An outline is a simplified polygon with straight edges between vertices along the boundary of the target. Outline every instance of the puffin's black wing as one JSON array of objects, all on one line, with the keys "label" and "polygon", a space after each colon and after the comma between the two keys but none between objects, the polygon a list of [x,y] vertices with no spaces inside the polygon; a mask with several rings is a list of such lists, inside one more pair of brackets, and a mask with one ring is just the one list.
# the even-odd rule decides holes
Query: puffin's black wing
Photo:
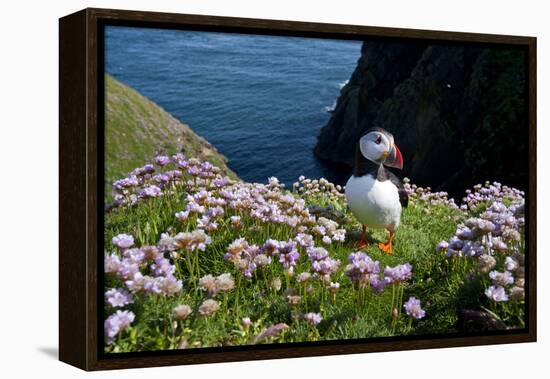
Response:
[{"label": "puffin's black wing", "polygon": [[408,205],[408,199],[409,201],[408,195],[404,187],[402,180],[400,179],[394,174],[388,170],[386,170],[389,179],[398,189],[399,199],[402,207],[407,207]]}]

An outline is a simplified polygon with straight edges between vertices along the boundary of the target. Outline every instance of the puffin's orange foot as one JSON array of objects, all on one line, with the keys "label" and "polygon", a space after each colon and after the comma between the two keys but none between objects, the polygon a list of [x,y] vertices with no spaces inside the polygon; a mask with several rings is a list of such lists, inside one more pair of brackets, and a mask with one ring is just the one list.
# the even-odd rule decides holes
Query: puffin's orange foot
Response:
[{"label": "puffin's orange foot", "polygon": [[392,255],[393,251],[393,248],[392,243],[394,238],[394,234],[393,230],[390,229],[390,234],[389,239],[387,243],[379,243],[379,245],[378,245],[380,249],[390,255]]},{"label": "puffin's orange foot", "polygon": [[392,242],[391,240],[386,243],[379,243],[379,245],[378,245],[380,249],[389,255],[392,255],[393,251]]}]

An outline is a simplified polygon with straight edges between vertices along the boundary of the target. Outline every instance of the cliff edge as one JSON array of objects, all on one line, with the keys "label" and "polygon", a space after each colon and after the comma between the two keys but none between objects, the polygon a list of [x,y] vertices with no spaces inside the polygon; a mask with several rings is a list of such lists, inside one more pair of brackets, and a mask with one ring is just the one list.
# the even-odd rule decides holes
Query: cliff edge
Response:
[{"label": "cliff edge", "polygon": [[110,200],[111,192],[111,186],[114,180],[122,178],[133,169],[149,162],[151,158],[157,154],[173,154],[177,152],[182,152],[187,156],[209,161],[220,168],[227,175],[233,178],[237,178],[236,174],[227,166],[227,158],[217,151],[215,147],[202,137],[193,132],[188,125],[182,123],[156,104],[133,89],[115,79],[109,75],[105,75],[105,198]]},{"label": "cliff edge", "polygon": [[527,180],[527,81],[526,52],[523,48],[473,45],[442,45],[412,42],[365,41],[358,64],[347,85],[342,89],[333,114],[327,125],[321,129],[314,152],[322,160],[344,164],[351,168],[356,144],[365,131],[374,126],[380,126],[394,134],[396,142],[404,156],[405,166],[402,174],[421,186],[430,186],[435,190],[445,190],[454,195],[461,195],[464,189],[484,180],[488,177],[523,189]]}]

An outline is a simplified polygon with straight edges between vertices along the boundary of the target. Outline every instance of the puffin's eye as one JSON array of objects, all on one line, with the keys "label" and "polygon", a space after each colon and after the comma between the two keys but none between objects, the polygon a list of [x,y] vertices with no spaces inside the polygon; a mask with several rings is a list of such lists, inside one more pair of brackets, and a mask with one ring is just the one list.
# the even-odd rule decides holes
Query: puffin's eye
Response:
[{"label": "puffin's eye", "polygon": [[379,135],[378,135],[376,140],[375,141],[376,144],[380,144],[382,140],[381,136]]}]

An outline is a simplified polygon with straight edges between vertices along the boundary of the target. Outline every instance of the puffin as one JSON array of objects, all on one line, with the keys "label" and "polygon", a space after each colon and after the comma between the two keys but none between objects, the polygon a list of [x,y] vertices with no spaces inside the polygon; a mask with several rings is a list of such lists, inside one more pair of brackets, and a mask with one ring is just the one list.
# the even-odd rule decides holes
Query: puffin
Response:
[{"label": "puffin", "polygon": [[401,153],[394,141],[393,135],[380,127],[375,127],[368,130],[359,140],[356,147],[354,170],[345,187],[345,193],[350,211],[362,225],[362,232],[361,237],[357,244],[357,248],[363,248],[369,245],[366,235],[367,228],[385,229],[389,231],[389,240],[378,245],[381,250],[391,255],[393,251],[393,241],[396,230],[400,223],[402,208],[408,206],[408,195],[401,180],[385,167],[403,169],[403,158]]}]

